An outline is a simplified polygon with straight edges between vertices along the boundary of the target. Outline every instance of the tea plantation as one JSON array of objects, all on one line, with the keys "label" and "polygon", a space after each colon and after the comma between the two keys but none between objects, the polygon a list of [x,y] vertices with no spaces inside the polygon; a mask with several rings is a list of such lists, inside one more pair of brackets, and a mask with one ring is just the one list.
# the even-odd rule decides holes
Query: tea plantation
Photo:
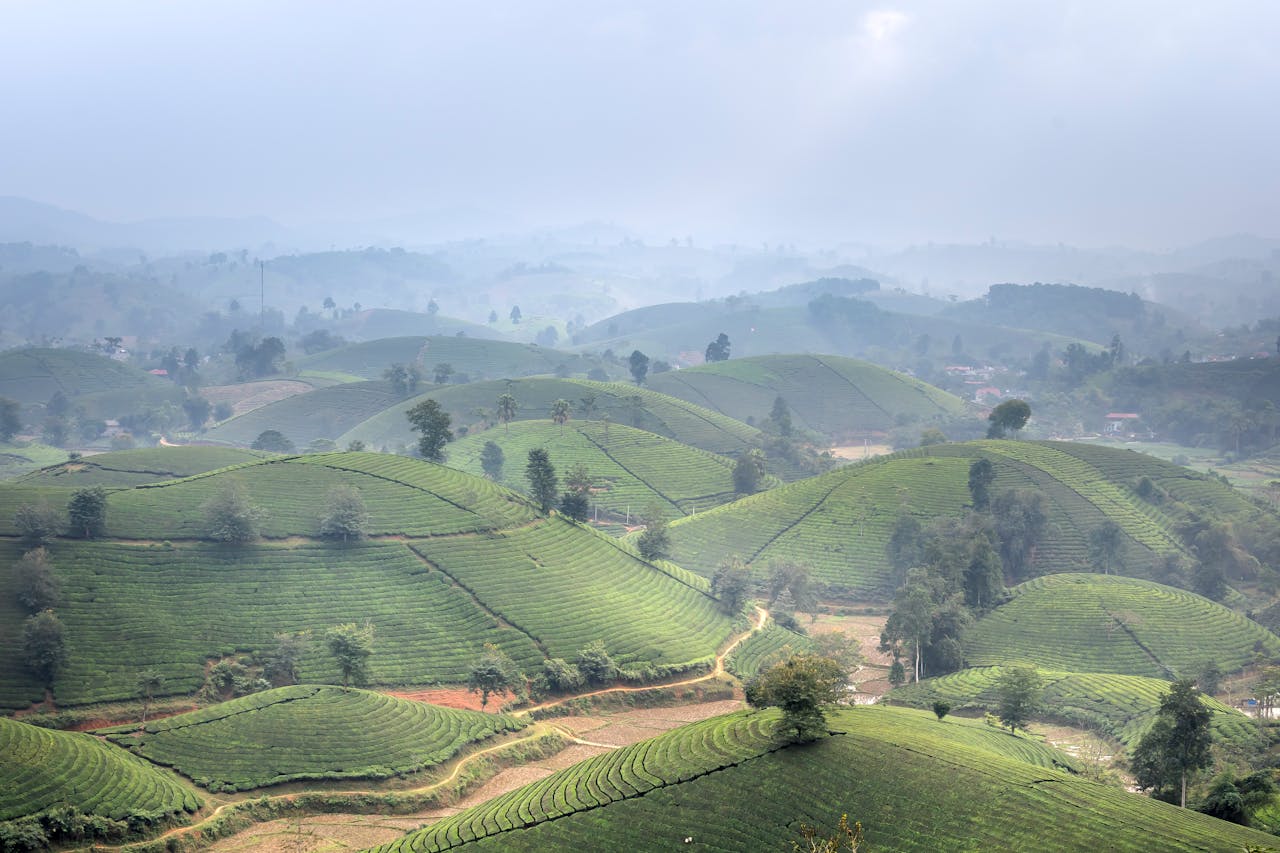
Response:
[{"label": "tea plantation", "polygon": [[28,348],[10,350],[0,353],[0,397],[7,397],[25,405],[46,403],[57,390],[70,399],[92,393],[120,392],[141,393],[152,391],[174,392],[180,398],[182,392],[170,383],[138,368],[121,363],[101,355],[68,349]]},{"label": "tea plantation", "polygon": [[300,450],[315,439],[335,439],[354,426],[401,400],[402,395],[393,391],[391,384],[384,381],[370,381],[329,386],[284,398],[225,421],[210,429],[202,436],[206,440],[246,446],[252,444],[263,431],[272,430],[280,432]]},{"label": "tea plantation", "polygon": [[529,450],[543,447],[563,481],[565,473],[575,465],[583,465],[593,478],[590,502],[604,512],[623,517],[629,508],[633,519],[647,504],[657,504],[668,517],[677,517],[732,501],[735,497],[732,474],[734,461],[649,432],[618,424],[605,425],[602,421],[570,421],[562,427],[550,421],[528,420],[466,436],[447,447],[448,465],[473,474],[482,475],[481,454],[485,443],[491,441],[503,449],[505,461],[499,482],[515,490],[528,490],[525,467]]},{"label": "tea plantation", "polygon": [[382,338],[319,353],[299,360],[296,367],[305,372],[316,371],[324,373],[340,372],[370,379],[381,379],[385,370],[395,363],[418,366],[426,380],[430,381],[438,364],[449,364],[456,374],[464,374],[472,381],[553,373],[559,368],[584,375],[597,361],[584,356],[529,344],[449,335],[428,337],[420,336]]},{"label": "tea plantation", "polygon": [[1038,578],[1011,589],[1012,598],[975,622],[964,636],[965,658],[971,666],[1028,663],[1050,670],[1077,672],[1109,672],[1158,678],[1193,677],[1206,662],[1215,662],[1223,672],[1234,672],[1252,663],[1258,653],[1272,659],[1280,654],[1280,638],[1241,615],[1193,593],[1145,581],[1101,575],[1065,573]]},{"label": "tea plantation", "polygon": [[702,405],[743,421],[752,416],[758,423],[768,416],[778,395],[787,402],[795,426],[828,435],[847,435],[875,431],[888,431],[901,415],[927,420],[934,417],[960,415],[966,410],[963,400],[918,380],[860,360],[828,355],[774,355],[730,360],[656,375],[649,381],[652,389]]},{"label": "tea plantation", "polygon": [[172,767],[202,786],[215,790],[246,790],[296,780],[378,779],[409,774],[441,764],[469,744],[527,725],[509,716],[450,709],[364,691],[321,686],[293,686],[266,691],[148,724],[140,736],[133,725],[103,730],[110,740],[158,764]]},{"label": "tea plantation", "polygon": [[127,487],[176,479],[267,458],[268,454],[245,449],[202,446],[168,446],[97,454],[74,461],[62,461],[25,475],[18,480],[19,484],[78,489],[96,485],[113,488]]},{"label": "tea plantation", "polygon": [[440,822],[378,850],[382,851],[604,849],[635,850],[693,845],[699,849],[731,851],[781,849],[799,836],[801,822],[831,831],[843,812],[864,825],[868,849],[920,851],[1046,849],[1090,851],[1239,851],[1244,844],[1269,845],[1274,837],[1073,776],[1054,767],[1071,763],[1051,748],[986,727],[900,709],[841,709],[829,718],[833,735],[803,746],[784,746],[768,737],[766,725],[749,721],[775,719],[772,714],[741,713],[699,723],[587,761]]},{"label": "tea plantation", "polygon": [[799,634],[782,627],[771,621],[763,630],[754,633],[734,649],[726,661],[726,668],[737,677],[745,681],[754,677],[764,668],[791,654],[812,651],[813,642],[807,635]]},{"label": "tea plantation", "polygon": [[98,815],[118,820],[134,815],[147,815],[152,821],[198,809],[202,802],[175,779],[151,765],[88,734],[52,731],[0,716],[0,821],[36,814],[56,806],[71,806],[82,813]]}]

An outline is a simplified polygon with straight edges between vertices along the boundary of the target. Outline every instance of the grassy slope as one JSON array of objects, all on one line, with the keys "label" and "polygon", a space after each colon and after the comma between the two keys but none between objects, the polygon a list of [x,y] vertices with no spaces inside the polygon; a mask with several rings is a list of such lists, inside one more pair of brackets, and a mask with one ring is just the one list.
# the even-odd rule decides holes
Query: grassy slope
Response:
[{"label": "grassy slope", "polygon": [[377,339],[320,353],[298,360],[297,367],[304,372],[345,373],[369,379],[379,379],[393,363],[416,364],[429,380],[438,364],[449,363],[457,373],[467,374],[472,381],[553,373],[561,365],[576,373],[585,373],[595,362],[580,355],[517,342],[450,336],[434,337],[412,336]]},{"label": "grassy slope", "polygon": [[0,821],[39,813],[54,806],[70,805],[85,813],[120,819],[132,814],[149,814],[155,818],[198,809],[201,802],[174,779],[143,761],[86,734],[53,731],[0,717]]},{"label": "grassy slope", "polygon": [[[1169,691],[1170,682],[1161,679],[1109,673],[1080,673],[1040,671],[1044,683],[1043,706],[1045,716],[1074,725],[1101,731],[1130,747],[1134,746],[1154,720],[1162,697]],[[969,709],[995,712],[998,705],[996,682],[1003,668],[996,666],[969,669],[894,689],[888,698],[889,702],[928,710],[935,700],[944,700],[958,710]],[[1252,719],[1212,698],[1206,698],[1206,703],[1213,713],[1212,724],[1216,741],[1240,747],[1265,748],[1267,738]]]},{"label": "grassy slope", "polygon": [[344,318],[335,324],[335,329],[344,336],[368,341],[391,337],[436,335],[441,336],[453,336],[460,332],[471,338],[488,339],[501,337],[500,333],[487,327],[456,318],[398,309],[375,308],[363,311],[351,317]]},{"label": "grassy slope", "polygon": [[553,400],[564,398],[574,406],[574,417],[584,418],[582,399],[595,394],[596,402],[591,419],[600,421],[607,414],[614,423],[625,424],[659,434],[698,448],[725,455],[735,455],[760,437],[759,431],[745,424],[691,403],[633,385],[575,380],[532,378],[508,382],[498,381],[443,387],[392,407],[347,432],[339,440],[342,444],[353,439],[363,440],[370,448],[414,446],[417,434],[410,432],[404,411],[427,397],[437,400],[452,417],[454,427],[494,422],[496,401],[504,393],[511,393],[519,402],[516,419],[546,419]]},{"label": "grassy slope", "polygon": [[[479,478],[409,458],[369,453],[285,457],[169,482],[113,492],[108,499],[108,541],[58,540],[49,550],[65,596],[58,612],[66,627],[69,663],[53,687],[60,704],[77,704],[131,697],[139,669],[157,669],[175,693],[199,687],[207,657],[269,647],[276,632],[310,630],[318,634],[336,623],[370,620],[378,633],[372,669],[376,683],[461,682],[486,641],[498,644],[531,672],[545,656],[573,658],[584,645],[600,638],[626,668],[681,666],[707,660],[732,627],[703,591],[640,560],[605,536],[557,518],[538,519],[524,498]],[[263,531],[278,540],[230,546],[197,540],[206,533],[201,506],[230,477],[239,478],[252,502],[269,510]],[[11,572],[2,571],[0,586],[0,706],[17,707],[39,698],[41,692],[19,663],[21,613],[13,596]],[[371,514],[371,541],[348,544],[315,539],[329,488],[342,483],[359,487]],[[0,491],[0,533],[12,534],[13,508],[42,494],[65,500],[65,491],[4,486]],[[335,666],[319,643],[303,660],[303,677],[313,683],[337,679]],[[10,566],[18,555],[17,542],[0,544],[0,566]]]},{"label": "grassy slope", "polygon": [[960,399],[920,381],[862,361],[835,356],[781,355],[738,359],[656,375],[649,381],[653,389],[712,408],[742,421],[752,416],[758,422],[767,417],[777,395],[787,401],[795,426],[834,436],[891,429],[897,416],[906,415],[924,418],[962,414],[965,406]]},{"label": "grassy slope", "polygon": [[249,450],[199,446],[161,447],[96,454],[74,462],[63,462],[40,469],[21,477],[16,484],[75,488],[98,485],[109,487],[126,487],[180,478],[264,458],[267,454]]},{"label": "grassy slope", "polygon": [[1163,678],[1194,676],[1205,662],[1212,660],[1225,672],[1237,671],[1253,662],[1256,649],[1270,658],[1280,654],[1280,639],[1249,619],[1193,593],[1145,581],[1092,574],[1061,574],[1041,577],[1013,588],[1011,599],[976,622],[965,634],[965,655],[970,664],[980,666],[1027,662],[1046,669],[1079,672],[1107,672]]},{"label": "grassy slope", "polygon": [[837,710],[828,721],[837,734],[808,745],[779,747],[744,724],[770,715],[743,713],[696,724],[585,762],[435,824],[380,850],[427,851],[463,847],[476,850],[655,849],[681,846],[687,837],[696,848],[727,851],[781,849],[798,838],[801,822],[831,830],[842,812],[863,823],[869,850],[1043,850],[1049,838],[1054,850],[1187,851],[1240,849],[1245,843],[1268,844],[1271,836],[1076,777],[1051,767],[1055,752],[1026,739],[956,720],[936,722],[931,715],[899,709],[862,708]]},{"label": "grassy slope", "polygon": [[1177,520],[1167,505],[1151,505],[1133,491],[1140,473],[1147,473],[1160,485],[1201,512],[1227,518],[1238,512],[1254,512],[1250,505],[1221,484],[1151,457],[1102,447],[1051,442],[981,441],[906,451],[802,481],[676,522],[671,528],[674,561],[708,576],[719,562],[734,553],[761,565],[772,559],[787,558],[810,563],[817,577],[854,595],[888,595],[894,585],[884,551],[900,505],[904,503],[925,523],[940,515],[961,515],[970,501],[967,482],[969,464],[982,456],[991,459],[997,471],[993,492],[1013,487],[1040,491],[1048,501],[1050,526],[1037,552],[1038,572],[1082,570],[1088,563],[1087,535],[1109,518],[1126,532],[1124,573],[1151,577],[1165,556],[1183,549],[1172,528]]},{"label": "grassy slope", "polygon": [[490,440],[503,449],[505,459],[500,483],[516,490],[528,490],[525,469],[529,450],[544,447],[561,478],[573,465],[583,464],[595,480],[591,500],[604,511],[622,515],[629,507],[633,516],[650,503],[657,503],[670,518],[729,502],[735,498],[732,476],[734,461],[652,433],[619,424],[609,425],[607,433],[603,421],[571,421],[562,427],[550,421],[527,420],[470,435],[448,446],[448,465],[482,476],[481,455],[484,445]]},{"label": "grassy slope", "polygon": [[321,686],[294,686],[271,690],[150,723],[140,737],[135,725],[104,730],[110,740],[159,765],[171,766],[203,787],[233,786],[241,791],[294,780],[378,778],[408,774],[440,764],[469,744],[526,725],[512,717],[439,707],[365,691]]},{"label": "grassy slope", "polygon": [[56,464],[67,459],[67,450],[37,443],[18,443],[8,444],[0,443],[0,479],[9,479],[18,477],[43,467]]},{"label": "grassy slope", "polygon": [[279,400],[223,422],[207,431],[202,437],[207,440],[249,446],[265,430],[277,430],[301,449],[314,439],[335,439],[350,428],[401,400],[402,396],[394,392],[389,383],[382,381],[370,381],[329,386]]},{"label": "grassy slope", "polygon": [[148,391],[169,391],[174,389],[173,384],[139,369],[96,354],[63,349],[31,348],[0,352],[0,395],[27,404],[47,402],[56,390],[70,398],[95,393],[114,391],[144,393]]}]

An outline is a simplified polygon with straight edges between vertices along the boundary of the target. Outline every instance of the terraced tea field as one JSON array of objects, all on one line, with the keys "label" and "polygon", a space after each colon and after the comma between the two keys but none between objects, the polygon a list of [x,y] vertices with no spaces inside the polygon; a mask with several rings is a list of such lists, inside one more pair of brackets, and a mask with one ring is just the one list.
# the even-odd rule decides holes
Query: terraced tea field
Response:
[{"label": "terraced tea field", "polygon": [[70,399],[91,393],[118,392],[176,391],[172,383],[154,376],[138,368],[118,362],[101,355],[67,349],[28,348],[10,350],[0,353],[0,396],[15,400],[25,405],[46,403],[57,390]]},{"label": "terraced tea field", "polygon": [[880,707],[837,710],[829,720],[836,734],[805,746],[778,747],[760,728],[753,731],[745,721],[773,715],[744,712],[687,727],[577,765],[483,805],[446,819],[378,851],[603,849],[647,849],[691,843],[702,849],[731,851],[778,849],[799,838],[800,822],[832,830],[842,812],[863,823],[869,850],[1042,849],[1047,838],[1060,850],[1179,851],[1237,851],[1245,844],[1268,845],[1270,836],[1061,772],[1053,767],[1071,760],[1035,741],[950,719],[941,723],[922,713]]},{"label": "terraced tea field", "polygon": [[[1044,538],[1036,550],[1038,572],[1078,571],[1089,567],[1088,534],[1108,519],[1116,522],[1127,536],[1122,565],[1125,575],[1152,576],[1166,555],[1184,552],[1170,509],[1145,502],[1135,493],[1136,477],[1110,454],[1126,455],[1125,451],[1094,447],[1078,454],[1075,445],[1022,441],[979,441],[903,451],[779,488],[674,523],[670,528],[674,561],[709,577],[719,563],[734,554],[761,566],[776,558],[808,562],[817,578],[832,587],[835,594],[856,597],[888,597],[893,585],[885,550],[901,505],[906,505],[924,525],[938,516],[960,516],[970,504],[967,482],[969,465],[978,458],[991,459],[997,471],[992,493],[1011,488],[1036,490],[1046,498],[1049,520]],[[1194,479],[1210,512],[1237,505],[1228,488],[1210,480]],[[1201,508],[1201,498],[1189,494],[1190,506]]]},{"label": "terraced tea field", "polygon": [[339,372],[370,379],[381,379],[384,371],[394,363],[418,366],[426,379],[430,381],[438,364],[447,363],[459,374],[466,374],[471,381],[519,377],[552,373],[561,368],[584,375],[597,361],[580,355],[524,343],[448,335],[450,336],[383,338],[323,352],[299,360],[297,365],[301,371]]},{"label": "terraced tea field", "polygon": [[[1105,673],[1079,673],[1040,671],[1044,683],[1043,704],[1045,717],[1079,727],[1100,731],[1132,748],[1153,722],[1163,696],[1169,692],[1170,682],[1161,679]],[[996,682],[1003,668],[997,666],[968,669],[897,688],[886,697],[887,702],[925,709],[930,708],[934,701],[945,700],[957,711],[972,710],[995,713],[999,703]],[[1213,714],[1211,724],[1216,741],[1245,749],[1264,748],[1268,740],[1252,719],[1211,697],[1204,697],[1203,701]]]},{"label": "terraced tea field", "polygon": [[113,488],[122,488],[180,478],[267,458],[270,454],[244,449],[201,446],[168,446],[97,454],[74,461],[62,461],[26,475],[18,480],[16,484],[78,489],[96,485]]},{"label": "terraced tea field", "polygon": [[604,512],[622,517],[629,510],[633,519],[649,503],[658,504],[669,517],[676,517],[731,501],[735,498],[732,475],[734,460],[684,445],[656,434],[619,424],[606,425],[599,421],[571,421],[562,427],[549,421],[528,420],[470,435],[447,446],[449,466],[482,476],[481,453],[486,442],[492,441],[503,449],[505,462],[500,483],[517,491],[529,488],[524,471],[529,450],[544,448],[561,478],[575,465],[583,465],[594,479],[590,502]]},{"label": "terraced tea field", "polygon": [[175,779],[138,758],[86,734],[51,731],[0,716],[0,821],[33,815],[58,806],[69,805],[84,813],[121,820],[133,815],[147,816],[153,821],[198,809],[202,801]]},{"label": "terraced tea field", "polygon": [[899,416],[911,416],[923,419],[963,414],[966,404],[957,397],[918,380],[863,361],[838,356],[776,355],[737,359],[656,375],[649,381],[652,389],[705,406],[745,422],[750,416],[758,423],[767,418],[776,397],[781,396],[788,403],[795,426],[829,436],[845,436],[890,430]]},{"label": "terraced tea field", "polygon": [[499,333],[488,327],[451,317],[412,311],[381,308],[363,310],[353,316],[344,318],[336,325],[336,329],[345,337],[366,341],[405,336],[455,336],[461,332],[470,338],[486,339],[502,337]]},{"label": "terraced tea field", "polygon": [[794,632],[770,622],[764,629],[752,634],[733,651],[726,661],[726,668],[733,674],[744,681],[754,678],[761,670],[792,654],[812,651],[813,642],[808,636]]},{"label": "terraced tea field", "polygon": [[67,459],[67,450],[37,443],[22,443],[10,444],[0,443],[0,480],[15,478],[47,466],[54,465]]},{"label": "terraced tea field", "polygon": [[225,421],[210,429],[202,436],[203,440],[246,446],[252,444],[261,433],[267,430],[278,430],[300,450],[315,439],[335,439],[354,426],[402,400],[402,396],[392,390],[390,383],[380,380],[329,386],[284,398]]},{"label": "terraced tea field", "polygon": [[418,772],[446,761],[468,745],[527,725],[512,717],[451,709],[364,691],[322,686],[295,686],[271,690],[150,723],[139,736],[134,725],[102,730],[113,742],[157,764],[171,767],[210,790],[247,790],[296,780],[378,779]]},{"label": "terraced tea field", "polygon": [[1280,653],[1280,638],[1241,615],[1193,593],[1150,582],[1102,575],[1066,573],[1041,577],[1012,588],[1012,599],[975,622],[964,635],[965,657],[971,666],[1029,663],[1047,670],[1075,672],[1109,672],[1158,678],[1193,677],[1207,661],[1214,661],[1223,672],[1234,672],[1252,663],[1257,652],[1271,659]]}]

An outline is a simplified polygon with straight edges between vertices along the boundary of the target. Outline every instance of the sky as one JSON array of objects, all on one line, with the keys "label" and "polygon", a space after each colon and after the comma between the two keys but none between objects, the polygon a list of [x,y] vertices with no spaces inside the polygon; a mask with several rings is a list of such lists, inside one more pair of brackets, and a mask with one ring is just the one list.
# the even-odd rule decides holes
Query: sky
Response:
[{"label": "sky", "polygon": [[1027,2],[1023,0],[923,0],[919,2],[487,2],[157,2],[5,0],[0,31],[0,195],[20,196],[116,221],[178,216],[267,216],[285,224],[375,220],[441,211],[468,211],[530,228],[607,220],[655,238],[892,244],[1001,240],[1164,249],[1230,233],[1280,234],[1280,2]]}]

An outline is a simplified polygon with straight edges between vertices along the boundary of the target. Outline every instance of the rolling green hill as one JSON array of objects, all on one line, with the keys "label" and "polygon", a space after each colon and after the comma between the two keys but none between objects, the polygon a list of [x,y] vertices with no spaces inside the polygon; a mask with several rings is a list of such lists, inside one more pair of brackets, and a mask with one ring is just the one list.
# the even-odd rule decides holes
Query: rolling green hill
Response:
[{"label": "rolling green hill", "polygon": [[[1115,521],[1125,534],[1123,574],[1151,577],[1160,573],[1165,556],[1182,553],[1185,547],[1175,528],[1188,510],[1212,517],[1228,518],[1258,511],[1220,482],[1140,454],[1103,447],[1057,442],[979,441],[903,451],[766,492],[674,523],[670,528],[673,560],[708,577],[725,558],[735,554],[761,567],[776,558],[808,562],[815,576],[844,596],[885,596],[895,587],[885,550],[899,511],[904,504],[924,525],[937,516],[959,516],[971,502],[967,486],[969,464],[981,457],[991,460],[997,472],[992,494],[1011,488],[1039,491],[1047,501],[1049,524],[1036,553],[1035,572],[1077,571],[1089,566],[1087,535],[1107,520]],[[1137,496],[1139,476],[1147,476],[1178,501],[1154,504]]]},{"label": "rolling green hill", "polygon": [[427,313],[385,308],[366,309],[335,323],[335,329],[345,337],[366,341],[372,341],[384,338],[411,336],[454,336],[461,332],[470,338],[485,339],[501,339],[501,334],[488,327],[451,317]]},{"label": "rolling green hill", "polygon": [[767,418],[776,397],[781,396],[789,406],[795,426],[830,436],[849,436],[869,432],[884,432],[895,425],[895,418],[906,417],[924,419],[962,414],[966,407],[959,398],[917,380],[862,361],[835,356],[783,355],[737,359],[656,375],[648,382],[654,390],[691,401],[743,421],[750,417],[759,422]]},{"label": "rolling green hill", "polygon": [[517,342],[452,336],[434,337],[413,336],[378,339],[323,352],[299,360],[296,365],[302,372],[344,373],[371,379],[381,379],[384,371],[394,363],[417,366],[430,381],[438,364],[447,363],[455,370],[454,382],[463,376],[471,381],[555,373],[558,369],[584,375],[598,360],[567,352]]},{"label": "rolling green hill", "polygon": [[57,390],[69,398],[110,393],[130,395],[176,395],[180,400],[182,393],[173,384],[139,369],[96,354],[67,349],[29,348],[10,350],[0,354],[0,396],[16,400],[24,405],[45,404]]},{"label": "rolling green hill", "polygon": [[52,465],[67,459],[67,450],[37,443],[18,442],[20,443],[0,443],[0,479],[12,479],[31,472],[43,467]]},{"label": "rolling green hill", "polygon": [[205,440],[248,446],[265,430],[277,430],[301,449],[314,439],[335,439],[352,427],[404,398],[395,392],[389,382],[379,380],[335,385],[288,397],[266,405],[225,421],[210,429],[201,437]]},{"label": "rolling green hill", "polygon": [[1012,588],[1011,599],[975,622],[964,636],[966,661],[975,666],[1028,663],[1050,670],[1078,672],[1109,672],[1160,678],[1193,677],[1208,660],[1216,663],[1223,672],[1234,672],[1252,663],[1258,651],[1270,658],[1280,654],[1280,638],[1237,613],[1190,592],[1145,581],[1103,575],[1066,573],[1041,577]]},{"label": "rolling green hill", "polygon": [[838,710],[828,718],[833,735],[806,745],[782,746],[767,735],[774,714],[739,713],[695,724],[586,761],[439,822],[378,850],[387,853],[448,850],[661,849],[692,845],[699,849],[732,851],[782,849],[800,838],[801,823],[831,831],[842,813],[864,824],[867,850],[909,851],[1046,849],[1070,851],[1237,851],[1245,844],[1269,844],[1272,836],[1070,775],[1052,765],[1070,763],[1055,751],[1035,742],[955,719],[940,723],[922,712],[876,707]]},{"label": "rolling green hill", "polygon": [[88,734],[52,731],[0,716],[0,821],[38,814],[55,807],[69,805],[82,812],[122,821],[132,815],[145,816],[152,822],[199,808],[201,801],[169,775],[151,765]]},{"label": "rolling green hill", "polygon": [[87,486],[126,487],[180,478],[264,458],[267,454],[249,450],[201,446],[164,446],[98,454],[45,467],[21,477],[18,482],[23,485],[83,488]]},{"label": "rolling green hill", "polygon": [[[1163,696],[1168,693],[1170,682],[1161,679],[1109,673],[1079,673],[1039,671],[1044,683],[1043,704],[1044,716],[1080,727],[1100,731],[1130,747],[1134,747],[1156,717]],[[1003,668],[996,666],[968,669],[897,688],[885,699],[889,702],[928,710],[938,700],[946,701],[956,710],[976,710],[995,713],[999,703],[996,682]],[[1265,747],[1267,739],[1252,719],[1209,696],[1203,699],[1213,714],[1211,725],[1217,742],[1253,749]]]},{"label": "rolling green hill", "polygon": [[[137,672],[151,668],[165,677],[167,691],[184,694],[202,685],[207,659],[272,647],[274,635],[367,620],[376,627],[376,651],[370,663],[375,684],[462,682],[487,641],[498,644],[530,673],[547,657],[574,658],[582,647],[601,639],[621,666],[634,675],[706,665],[732,626],[705,592],[641,560],[607,537],[557,517],[539,519],[526,499],[478,477],[410,458],[366,452],[279,457],[187,478],[110,492],[104,540],[56,540],[48,551],[64,597],[57,611],[65,627],[69,662],[53,685],[58,704],[71,705],[133,697]],[[0,707],[18,707],[39,699],[42,691],[20,664],[21,622],[10,571],[0,573]],[[249,501],[267,511],[261,527],[268,539],[242,545],[210,542],[203,504],[231,479],[239,481]],[[358,488],[369,510],[371,539],[354,544],[316,538],[330,488],[341,484]],[[68,490],[0,485],[0,533],[12,535],[14,509],[42,496],[64,506]],[[334,682],[339,671],[319,642],[302,661],[301,676],[310,683]],[[11,566],[20,553],[17,541],[0,541],[0,566]]]},{"label": "rolling green hill", "polygon": [[[574,406],[573,419],[600,420],[607,415],[611,421],[650,431],[694,447],[724,455],[735,455],[759,439],[759,430],[711,410],[641,387],[628,384],[542,378],[527,378],[509,382],[493,381],[439,388],[392,407],[345,433],[338,441],[344,444],[353,439],[363,440],[368,447],[394,449],[399,445],[415,446],[417,436],[411,432],[403,412],[425,398],[435,399],[452,416],[454,429],[468,425],[468,432],[496,424],[495,403],[502,394],[511,393],[519,403],[516,419],[547,419],[552,402],[563,397]],[[583,398],[594,399],[591,415],[587,416]]]},{"label": "rolling green hill", "polygon": [[142,736],[133,725],[102,730],[110,740],[155,763],[173,768],[202,786],[214,790],[245,790],[297,780],[377,779],[410,774],[442,763],[467,745],[526,725],[513,717],[445,708],[365,691],[321,686],[293,686],[266,691],[148,724]]},{"label": "rolling green hill", "polygon": [[591,500],[601,511],[621,516],[629,509],[633,517],[651,503],[657,504],[669,516],[674,517],[700,511],[735,499],[732,475],[734,461],[652,433],[619,424],[607,425],[601,421],[571,421],[562,427],[549,421],[529,420],[469,435],[447,446],[449,466],[482,476],[481,452],[489,440],[502,447],[505,459],[500,483],[516,490],[528,490],[525,467],[530,449],[545,448],[562,481],[567,470],[581,463],[594,478]]}]

